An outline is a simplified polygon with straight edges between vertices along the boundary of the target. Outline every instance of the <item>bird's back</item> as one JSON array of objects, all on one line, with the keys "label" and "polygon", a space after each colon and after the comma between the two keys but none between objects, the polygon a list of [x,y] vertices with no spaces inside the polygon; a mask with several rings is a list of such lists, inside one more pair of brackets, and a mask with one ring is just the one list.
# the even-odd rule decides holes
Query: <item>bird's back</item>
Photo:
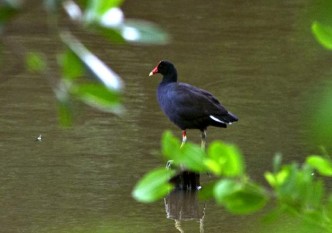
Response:
[{"label": "bird's back", "polygon": [[182,129],[200,129],[202,130],[206,128],[210,125],[220,127],[227,127],[227,124],[238,120],[236,116],[226,110],[212,94],[204,90],[185,83],[171,82],[173,83],[161,83],[158,88],[157,95],[160,106],[169,119]]}]

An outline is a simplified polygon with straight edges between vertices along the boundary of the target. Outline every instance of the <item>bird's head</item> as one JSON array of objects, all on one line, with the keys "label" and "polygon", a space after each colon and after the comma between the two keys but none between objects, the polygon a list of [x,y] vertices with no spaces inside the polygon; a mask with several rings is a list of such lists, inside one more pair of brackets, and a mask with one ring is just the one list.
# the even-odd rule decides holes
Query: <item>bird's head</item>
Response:
[{"label": "bird's head", "polygon": [[165,75],[169,75],[176,74],[176,70],[174,66],[171,62],[164,60],[162,61],[160,61],[156,67],[149,73],[149,76],[151,76],[157,73],[159,73],[165,76]]}]

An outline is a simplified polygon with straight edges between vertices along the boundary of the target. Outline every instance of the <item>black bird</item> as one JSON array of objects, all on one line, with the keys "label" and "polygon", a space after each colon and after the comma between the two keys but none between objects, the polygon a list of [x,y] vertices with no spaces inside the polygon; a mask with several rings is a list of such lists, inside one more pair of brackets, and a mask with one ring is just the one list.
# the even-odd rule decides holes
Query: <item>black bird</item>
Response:
[{"label": "black bird", "polygon": [[182,142],[181,146],[183,146],[187,139],[186,134],[186,129],[199,129],[202,134],[202,143],[201,141],[202,148],[205,148],[207,127],[212,126],[226,128],[228,124],[232,124],[232,122],[238,121],[238,117],[226,110],[216,98],[209,92],[186,83],[177,82],[177,71],[174,65],[170,62],[165,60],[160,62],[150,73],[149,76],[159,73],[163,75],[162,81],[160,83],[157,90],[157,97],[160,107],[168,118],[177,126],[182,129]]}]

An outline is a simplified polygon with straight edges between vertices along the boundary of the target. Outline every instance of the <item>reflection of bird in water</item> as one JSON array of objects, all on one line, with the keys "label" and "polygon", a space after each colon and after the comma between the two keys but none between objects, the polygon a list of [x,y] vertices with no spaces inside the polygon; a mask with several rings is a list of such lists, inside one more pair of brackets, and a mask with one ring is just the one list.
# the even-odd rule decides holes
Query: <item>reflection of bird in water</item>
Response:
[{"label": "reflection of bird in water", "polygon": [[175,228],[177,229],[182,233],[184,233],[184,229],[183,231],[181,224],[181,221],[177,220],[175,220]]},{"label": "reflection of bird in water", "polygon": [[205,203],[198,202],[197,197],[198,192],[194,191],[174,190],[164,199],[165,203],[165,208],[168,219],[173,219],[175,222],[175,228],[181,233],[185,232],[183,228],[181,223],[184,221],[199,221],[199,225],[200,233],[204,233],[204,225],[205,207]]},{"label": "reflection of bird in water", "polygon": [[[180,220],[175,220],[175,228],[177,229],[182,233],[186,232],[182,229],[181,222]],[[200,226],[200,233],[204,233],[204,216],[199,220]]]}]

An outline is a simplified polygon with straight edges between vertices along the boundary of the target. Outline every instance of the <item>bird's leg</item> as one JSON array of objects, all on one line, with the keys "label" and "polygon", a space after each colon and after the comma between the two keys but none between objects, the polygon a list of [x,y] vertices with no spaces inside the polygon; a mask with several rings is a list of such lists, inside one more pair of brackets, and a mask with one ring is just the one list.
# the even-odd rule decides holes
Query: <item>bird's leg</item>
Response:
[{"label": "bird's leg", "polygon": [[183,130],[182,133],[182,142],[180,147],[181,149],[187,140],[186,131],[187,130]]},{"label": "bird's leg", "polygon": [[202,150],[205,150],[206,144],[206,140],[207,134],[206,129],[204,129],[200,132],[202,133],[201,136],[201,146]]}]

